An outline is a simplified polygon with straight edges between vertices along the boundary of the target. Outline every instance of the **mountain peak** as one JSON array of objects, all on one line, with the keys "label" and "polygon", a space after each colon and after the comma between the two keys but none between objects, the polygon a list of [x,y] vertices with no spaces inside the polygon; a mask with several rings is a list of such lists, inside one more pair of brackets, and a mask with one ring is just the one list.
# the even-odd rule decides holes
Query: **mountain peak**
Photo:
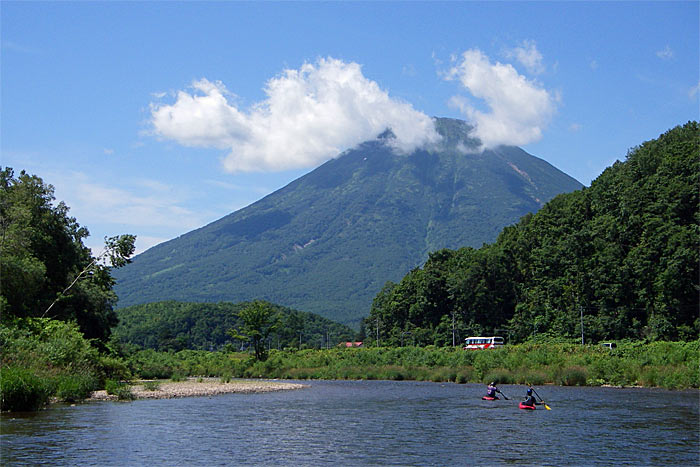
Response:
[{"label": "mountain peak", "polygon": [[411,269],[423,263],[430,252],[443,248],[476,247],[495,240],[502,228],[515,222],[524,214],[535,211],[556,194],[582,188],[580,183],[543,161],[514,146],[482,151],[471,134],[473,127],[460,120],[436,118],[436,129],[444,139],[436,146],[406,154],[395,153],[385,142],[391,131],[347,151],[267,197],[206,226],[144,252],[125,268],[115,271],[120,306],[170,299],[190,301],[237,301],[261,299],[321,315],[346,324],[357,324],[368,312],[373,298],[388,280],[397,281]]}]

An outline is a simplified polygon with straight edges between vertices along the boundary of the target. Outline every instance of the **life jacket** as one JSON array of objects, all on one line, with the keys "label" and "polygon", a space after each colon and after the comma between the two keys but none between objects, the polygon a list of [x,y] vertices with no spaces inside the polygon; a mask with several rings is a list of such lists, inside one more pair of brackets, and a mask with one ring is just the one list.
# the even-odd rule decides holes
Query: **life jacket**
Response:
[{"label": "life jacket", "polygon": [[532,406],[536,406],[535,405],[536,400],[533,395],[529,395],[523,402],[522,400],[522,405]]}]

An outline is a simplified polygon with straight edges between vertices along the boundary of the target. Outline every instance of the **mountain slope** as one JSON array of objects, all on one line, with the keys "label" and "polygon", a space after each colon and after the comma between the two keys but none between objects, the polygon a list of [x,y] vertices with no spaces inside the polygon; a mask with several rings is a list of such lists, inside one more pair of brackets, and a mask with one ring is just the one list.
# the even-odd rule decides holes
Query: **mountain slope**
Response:
[{"label": "mountain slope", "polygon": [[435,124],[445,140],[439,149],[417,151],[407,155],[394,154],[386,144],[389,133],[346,152],[263,199],[206,226],[159,245],[134,258],[133,263],[115,272],[120,307],[162,300],[213,301],[244,301],[258,298],[321,315],[346,324],[357,324],[369,311],[370,302],[387,280],[397,280],[425,260],[429,252],[446,247],[477,246],[495,240],[501,228],[517,221],[524,214],[535,211],[557,194],[576,190],[583,185],[547,163],[513,146],[469,154],[465,148],[475,147],[466,122],[439,118]]}]

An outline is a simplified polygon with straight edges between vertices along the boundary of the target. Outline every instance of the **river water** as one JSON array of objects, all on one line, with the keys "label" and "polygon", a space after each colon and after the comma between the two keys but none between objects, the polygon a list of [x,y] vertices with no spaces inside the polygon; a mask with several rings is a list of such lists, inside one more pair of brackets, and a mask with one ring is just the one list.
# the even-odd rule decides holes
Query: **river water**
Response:
[{"label": "river water", "polygon": [[3,414],[1,421],[1,465],[193,466],[240,465],[448,465],[697,465],[700,460],[700,420],[698,391],[671,391],[647,389],[588,388],[543,386],[536,389],[553,410],[521,411],[516,405],[526,388],[522,386],[500,386],[511,401],[480,401],[484,386],[414,382],[362,381],[311,381],[308,389],[262,394],[234,394],[209,397],[125,402],[93,402],[70,406],[58,406],[33,414]]}]

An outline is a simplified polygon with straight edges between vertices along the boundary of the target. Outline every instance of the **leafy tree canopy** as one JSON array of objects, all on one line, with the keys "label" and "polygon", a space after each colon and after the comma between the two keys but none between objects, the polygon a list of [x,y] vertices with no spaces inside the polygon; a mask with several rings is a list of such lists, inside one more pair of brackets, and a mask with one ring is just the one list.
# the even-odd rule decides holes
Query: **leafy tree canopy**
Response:
[{"label": "leafy tree canopy", "polygon": [[240,329],[233,328],[228,332],[235,338],[249,341],[253,347],[255,354],[256,360],[265,360],[267,353],[265,347],[265,341],[270,335],[279,325],[279,318],[271,304],[260,300],[256,300],[248,305],[239,312],[239,316],[243,323]]},{"label": "leafy tree canopy", "polygon": [[[218,350],[228,347],[239,349],[250,341],[243,333],[229,333],[231,329],[243,330],[244,324],[242,316],[252,302],[232,303],[228,302],[212,303],[194,303],[171,301],[164,301],[128,307],[116,310],[119,322],[113,333],[115,344],[126,350],[144,348],[162,351],[199,350]],[[278,318],[278,324],[262,342],[266,347],[277,348],[315,348],[332,346],[341,342],[355,340],[355,332],[347,326],[332,321],[312,313],[299,311],[273,304],[268,304]]]},{"label": "leafy tree canopy", "polygon": [[79,225],[75,218],[69,216],[69,208],[62,202],[55,204],[54,189],[40,178],[22,171],[17,177],[11,167],[0,169],[0,310],[3,320],[26,317],[44,317],[76,322],[86,337],[106,340],[117,321],[113,308],[117,298],[112,289],[115,283],[110,273],[112,268],[125,265],[134,251],[135,236],[129,234],[106,238],[104,251],[95,257],[82,241],[90,234],[87,229]]},{"label": "leafy tree canopy", "polygon": [[697,338],[700,328],[698,313],[700,230],[700,217],[698,188],[700,179],[700,134],[697,122],[689,122],[631,150],[624,162],[617,162],[601,174],[588,188],[555,197],[534,215],[526,215],[516,225],[504,228],[495,243],[478,249],[443,250],[433,253],[423,267],[414,269],[397,284],[389,283],[375,298],[366,327],[377,327],[384,342],[397,343],[406,332],[422,343],[446,345],[454,332],[462,338],[476,334],[504,334],[517,342],[542,334],[560,337],[594,340],[631,338],[657,340],[689,340]]}]

